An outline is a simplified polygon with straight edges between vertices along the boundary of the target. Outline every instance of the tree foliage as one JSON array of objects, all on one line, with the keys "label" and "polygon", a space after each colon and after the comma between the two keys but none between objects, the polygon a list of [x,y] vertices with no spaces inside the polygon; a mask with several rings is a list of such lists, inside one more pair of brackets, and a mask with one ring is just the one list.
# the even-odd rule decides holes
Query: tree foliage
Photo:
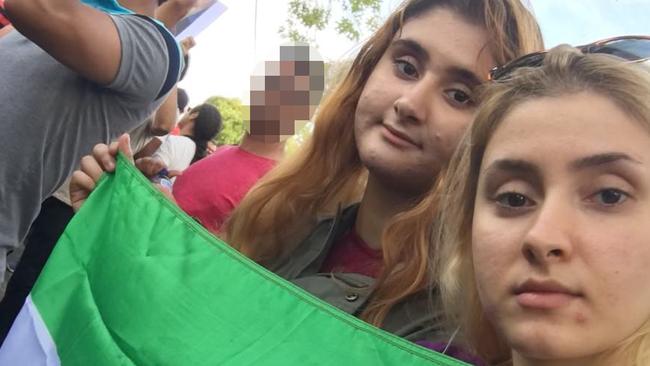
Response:
[{"label": "tree foliage", "polygon": [[379,25],[381,0],[289,0],[289,15],[285,25],[280,28],[280,34],[293,41],[313,42],[316,32],[323,30],[331,24],[338,33],[353,41],[358,41],[361,35],[376,30]]},{"label": "tree foliage", "polygon": [[313,122],[309,122],[303,126],[298,132],[297,130],[295,135],[287,140],[285,146],[285,154],[290,155],[296,152],[299,148],[306,140],[312,134],[313,128]]},{"label": "tree foliage", "polygon": [[[217,137],[213,142],[218,146],[227,145],[234,145],[239,144],[244,133],[243,113],[242,112],[244,107],[238,98],[227,98],[219,96],[214,96],[207,99],[206,102],[215,106],[219,111],[222,117],[223,128]],[[285,146],[285,150],[287,154],[293,154],[300,146],[311,134],[314,125],[310,122],[297,131],[296,135],[288,139]]]},{"label": "tree foliage", "polygon": [[214,96],[205,101],[215,106],[219,111],[222,117],[222,130],[213,142],[218,146],[225,145],[234,145],[239,143],[244,132],[244,127],[242,109],[242,104],[240,100],[236,98],[227,98],[219,96]]}]

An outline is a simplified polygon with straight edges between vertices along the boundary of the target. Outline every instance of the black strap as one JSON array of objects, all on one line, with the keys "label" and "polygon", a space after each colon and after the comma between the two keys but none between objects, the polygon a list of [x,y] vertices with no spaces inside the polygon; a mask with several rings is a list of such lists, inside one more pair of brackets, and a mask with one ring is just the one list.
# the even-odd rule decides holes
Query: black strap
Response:
[{"label": "black strap", "polygon": [[177,42],[171,34],[165,27],[149,17],[137,14],[134,14],[137,16],[148,21],[155,26],[164,38],[168,51],[169,67],[165,81],[156,99],[158,99],[168,93],[171,89],[179,81],[180,68],[181,67],[179,50]]}]

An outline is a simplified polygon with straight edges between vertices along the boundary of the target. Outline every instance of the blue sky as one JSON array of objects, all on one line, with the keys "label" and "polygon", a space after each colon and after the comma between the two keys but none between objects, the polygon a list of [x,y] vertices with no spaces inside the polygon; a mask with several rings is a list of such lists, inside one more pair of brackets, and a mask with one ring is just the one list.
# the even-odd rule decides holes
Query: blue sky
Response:
[{"label": "blue sky", "polygon": [[639,34],[650,35],[650,0],[532,0],[533,9],[542,29],[547,47],[551,47],[563,43],[575,45],[583,44],[609,37],[622,35]]}]

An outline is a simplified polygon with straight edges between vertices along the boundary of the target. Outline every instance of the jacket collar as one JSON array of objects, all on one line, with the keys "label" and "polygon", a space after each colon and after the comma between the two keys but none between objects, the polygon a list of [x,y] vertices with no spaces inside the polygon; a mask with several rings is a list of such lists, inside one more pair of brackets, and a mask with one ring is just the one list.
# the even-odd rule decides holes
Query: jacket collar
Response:
[{"label": "jacket collar", "polygon": [[269,269],[284,278],[290,280],[300,276],[317,274],[331,247],[340,237],[354,226],[359,206],[358,202],[342,210],[340,205],[335,216],[319,221],[311,232],[296,248],[285,260],[268,265]]}]

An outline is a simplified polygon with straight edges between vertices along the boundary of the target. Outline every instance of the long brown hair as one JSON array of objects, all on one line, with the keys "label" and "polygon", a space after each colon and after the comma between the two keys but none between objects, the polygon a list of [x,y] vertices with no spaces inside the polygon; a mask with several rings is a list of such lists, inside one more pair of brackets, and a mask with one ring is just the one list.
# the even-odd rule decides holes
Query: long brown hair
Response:
[{"label": "long brown hair", "polygon": [[[475,283],[471,246],[472,222],[478,179],[484,152],[490,139],[502,121],[511,110],[525,101],[545,97],[557,97],[565,94],[591,91],[609,98],[633,118],[650,130],[650,70],[643,70],[642,66],[627,64],[604,55],[583,55],[575,49],[563,45],[550,51],[544,61],[544,65],[538,68],[517,70],[513,77],[493,84],[487,90],[474,122],[451,161],[447,174],[447,184],[442,192],[432,195],[433,199],[441,200],[435,238],[437,247],[436,266],[442,301],[451,324],[460,326],[470,349],[493,364],[510,363],[511,349],[488,321],[483,313]],[[624,364],[643,365],[650,363],[650,318],[643,327],[603,357],[620,357],[629,361]]]},{"label": "long brown hair", "polygon": [[[489,34],[490,44],[486,45],[499,65],[520,55],[543,48],[540,32],[534,19],[518,0],[410,0],[402,4],[361,48],[344,80],[326,99],[320,107],[312,137],[292,156],[277,166],[251,190],[233,213],[226,224],[223,236],[231,245],[261,263],[288,255],[312,228],[321,216],[333,214],[339,206],[346,206],[359,201],[366,184],[367,172],[361,162],[354,140],[353,127],[357,103],[368,78],[398,32],[407,21],[435,8],[448,8],[465,18],[468,22],[484,27]],[[411,294],[423,289],[427,280],[428,242],[424,244],[425,238],[412,235],[413,225],[407,228],[399,223],[410,223],[410,214],[402,214],[386,231],[382,241],[384,256],[384,270],[376,284],[376,291],[361,318],[379,327],[391,307]]]}]

